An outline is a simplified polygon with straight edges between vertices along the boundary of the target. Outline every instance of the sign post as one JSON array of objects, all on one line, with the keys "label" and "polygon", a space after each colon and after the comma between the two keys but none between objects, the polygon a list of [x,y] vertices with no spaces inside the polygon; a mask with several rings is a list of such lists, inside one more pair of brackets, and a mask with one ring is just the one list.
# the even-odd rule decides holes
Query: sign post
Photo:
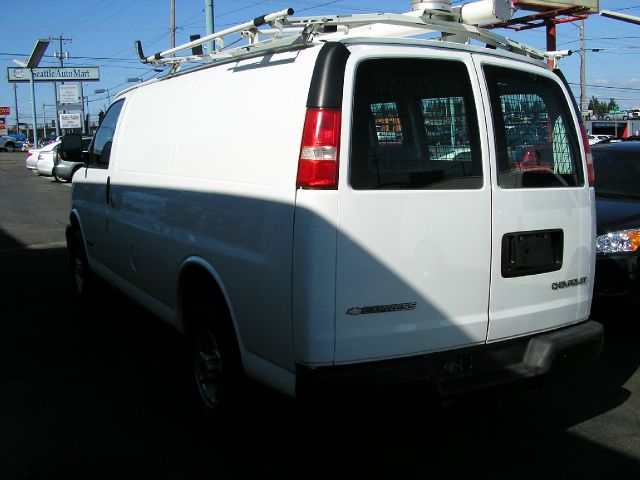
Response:
[{"label": "sign post", "polygon": [[[57,115],[60,105],[63,110],[80,110],[84,117],[84,99],[82,91],[82,82],[96,81],[100,81],[99,67],[83,66],[76,66],[72,67],[43,67],[30,69],[33,73],[32,78],[33,82],[52,82],[54,86],[56,113]],[[8,82],[13,83],[28,82],[30,77],[28,68],[24,68],[8,67],[7,72]],[[59,93],[56,87],[56,82],[65,82],[63,81],[80,82],[80,93],[77,85],[60,85]],[[56,123],[56,135],[60,134],[60,126]],[[61,95],[58,101],[58,93]],[[66,127],[69,128],[80,128],[78,127]],[[83,127],[84,132],[87,127]]]}]

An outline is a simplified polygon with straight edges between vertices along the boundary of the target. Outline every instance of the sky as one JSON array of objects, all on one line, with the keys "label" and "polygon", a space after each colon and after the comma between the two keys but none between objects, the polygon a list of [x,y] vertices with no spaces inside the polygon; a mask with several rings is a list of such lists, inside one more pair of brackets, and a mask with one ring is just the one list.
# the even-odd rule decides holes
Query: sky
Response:
[{"label": "sky", "polygon": [[[14,86],[7,81],[7,67],[16,67],[13,59],[26,61],[38,39],[53,38],[39,66],[59,66],[61,61],[53,55],[61,50],[58,38],[62,36],[62,51],[69,56],[63,60],[65,66],[99,66],[100,82],[84,82],[83,90],[89,104],[89,114],[95,120],[99,111],[106,108],[117,92],[133,84],[129,79],[146,79],[163,74],[139,62],[133,47],[135,40],[140,40],[147,55],[170,48],[170,0],[23,0],[18,4],[4,1],[3,14],[13,16],[15,21],[5,22],[0,30],[0,106],[9,106],[12,111],[7,123],[15,124],[15,103]],[[585,23],[586,49],[602,49],[598,52],[586,51],[587,98],[595,97],[606,102],[613,97],[623,109],[640,107],[640,26],[592,14]],[[260,15],[292,7],[298,16],[344,13],[352,14],[377,12],[400,13],[410,10],[411,0],[287,0],[214,0],[214,22],[216,31],[250,20]],[[187,43],[191,34],[205,35],[204,0],[175,0],[176,44]],[[36,114],[40,125],[43,116],[50,122],[55,114],[52,83],[36,83]],[[497,33],[540,49],[546,48],[545,28],[522,31],[498,29]],[[557,25],[557,49],[579,50],[579,22]],[[574,54],[561,60],[560,64],[578,100],[580,93],[580,55]],[[600,0],[600,8],[640,17],[640,0]],[[31,122],[31,100],[28,84],[17,84],[16,91],[21,122]],[[453,0],[452,4],[457,5],[468,2]],[[100,89],[108,90],[108,94],[94,92]],[[516,16],[533,13],[521,11]]]}]

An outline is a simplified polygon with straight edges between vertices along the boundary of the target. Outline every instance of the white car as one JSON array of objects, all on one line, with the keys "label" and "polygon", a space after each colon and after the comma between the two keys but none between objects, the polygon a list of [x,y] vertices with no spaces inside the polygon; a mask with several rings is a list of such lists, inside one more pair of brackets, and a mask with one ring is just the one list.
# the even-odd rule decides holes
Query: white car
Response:
[{"label": "white car", "polygon": [[38,174],[45,176],[53,176],[53,168],[55,164],[55,156],[57,153],[57,148],[59,144],[60,146],[60,141],[58,141],[45,146],[38,150],[38,154],[37,158],[36,167]]},{"label": "white car", "polygon": [[28,155],[26,159],[26,168],[32,170],[32,171],[36,171],[38,159],[38,156],[41,149],[28,149]]},{"label": "white car", "polygon": [[589,136],[588,134],[589,144],[592,145],[608,140],[611,136],[607,135],[597,134],[590,134]]}]

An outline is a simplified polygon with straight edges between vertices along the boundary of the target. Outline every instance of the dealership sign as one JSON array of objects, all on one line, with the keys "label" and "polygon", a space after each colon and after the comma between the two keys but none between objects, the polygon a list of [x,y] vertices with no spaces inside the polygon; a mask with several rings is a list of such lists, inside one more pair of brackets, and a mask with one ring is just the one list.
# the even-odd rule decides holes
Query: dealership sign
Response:
[{"label": "dealership sign", "polygon": [[82,126],[81,113],[73,113],[69,114],[61,113],[60,116],[60,128],[66,129],[81,128]]},{"label": "dealership sign", "polygon": [[79,99],[79,90],[77,84],[70,85],[59,85],[59,103],[64,104],[73,104],[78,103]]},{"label": "dealership sign", "polygon": [[6,106],[0,106],[0,117],[10,116],[10,107]]},{"label": "dealership sign", "polygon": [[[43,67],[43,68],[33,68],[33,80],[37,82],[66,81],[99,81],[99,67]],[[8,82],[29,82],[29,73],[27,69],[12,67],[8,67]]]}]

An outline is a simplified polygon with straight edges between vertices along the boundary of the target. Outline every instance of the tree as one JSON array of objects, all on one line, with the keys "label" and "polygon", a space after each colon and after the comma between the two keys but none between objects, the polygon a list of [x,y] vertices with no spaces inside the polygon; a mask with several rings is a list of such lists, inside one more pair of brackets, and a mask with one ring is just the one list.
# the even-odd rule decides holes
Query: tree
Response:
[{"label": "tree", "polygon": [[617,102],[614,98],[611,98],[608,104],[608,111],[615,111],[620,110],[620,108]]},{"label": "tree", "polygon": [[588,105],[588,109],[590,110],[595,114],[600,114],[607,113],[608,109],[607,110],[607,106],[604,102],[600,102],[594,95],[590,100]]}]

